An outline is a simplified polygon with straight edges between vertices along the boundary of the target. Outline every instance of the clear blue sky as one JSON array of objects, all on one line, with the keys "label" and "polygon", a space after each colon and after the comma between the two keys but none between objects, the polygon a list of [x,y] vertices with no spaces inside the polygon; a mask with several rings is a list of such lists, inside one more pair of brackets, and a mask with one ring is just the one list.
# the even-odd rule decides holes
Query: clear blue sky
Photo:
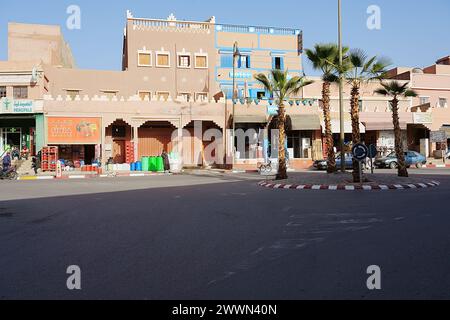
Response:
[{"label": "clear blue sky", "polygon": [[[8,1],[2,4],[0,12],[0,60],[7,60],[7,22],[58,24],[62,26],[65,37],[72,49],[78,66],[82,68],[97,69],[121,69],[122,38],[126,9],[131,9],[135,17],[165,18],[172,12],[181,20],[205,20],[213,14],[219,23],[262,25],[299,28],[304,31],[305,47],[311,47],[314,43],[337,41],[337,13],[336,0],[278,0],[274,1],[258,0],[228,0],[224,1],[208,0],[168,0],[164,1],[142,0],[119,1],[87,0],[41,0],[37,1]],[[372,55],[382,55],[390,58],[394,65],[423,67],[432,64],[439,58],[450,54],[450,1],[446,0],[409,1],[405,0],[343,0],[344,27],[344,44],[354,47],[362,48]],[[79,5],[82,12],[82,30],[69,30],[64,26],[67,18],[66,9],[71,4]],[[382,28],[378,31],[370,31],[366,26],[368,5],[377,4],[381,9]],[[308,74],[312,74],[310,65],[306,61],[305,69]],[[98,55],[91,54],[98,51]]]}]

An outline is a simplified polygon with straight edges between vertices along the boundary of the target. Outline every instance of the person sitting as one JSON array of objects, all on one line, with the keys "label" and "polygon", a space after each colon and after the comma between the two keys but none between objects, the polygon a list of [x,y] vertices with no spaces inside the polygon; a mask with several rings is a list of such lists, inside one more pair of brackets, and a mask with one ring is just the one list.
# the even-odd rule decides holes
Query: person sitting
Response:
[{"label": "person sitting", "polygon": [[4,157],[3,156],[2,162],[3,168],[3,172],[7,172],[10,169],[11,165],[11,155],[9,151],[8,151]]},{"label": "person sitting", "polygon": [[20,158],[20,153],[17,147],[13,147],[12,151],[11,152],[10,156],[12,159],[13,160],[19,160]]},{"label": "person sitting", "polygon": [[22,149],[21,152],[21,158],[27,160],[28,160],[29,154],[30,152],[27,146],[24,144]]}]

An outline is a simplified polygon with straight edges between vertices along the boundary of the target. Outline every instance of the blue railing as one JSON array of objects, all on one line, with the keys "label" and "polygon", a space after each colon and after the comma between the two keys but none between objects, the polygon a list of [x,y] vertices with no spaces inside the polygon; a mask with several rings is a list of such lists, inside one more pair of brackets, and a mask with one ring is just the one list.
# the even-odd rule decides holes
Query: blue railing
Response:
[{"label": "blue railing", "polygon": [[216,24],[216,30],[220,32],[224,32],[247,33],[267,34],[284,35],[300,35],[300,29],[284,28],[275,27],[253,26],[235,25],[227,24]]}]

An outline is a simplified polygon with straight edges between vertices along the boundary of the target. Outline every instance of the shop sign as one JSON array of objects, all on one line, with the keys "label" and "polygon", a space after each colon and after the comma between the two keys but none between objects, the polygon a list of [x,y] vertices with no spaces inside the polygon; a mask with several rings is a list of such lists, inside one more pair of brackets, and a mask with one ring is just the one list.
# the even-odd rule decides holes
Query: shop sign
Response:
[{"label": "shop sign", "polygon": [[433,122],[433,118],[431,113],[413,113],[413,118],[414,124],[432,124]]},{"label": "shop sign", "polygon": [[34,113],[34,102],[31,100],[12,100],[7,98],[3,98],[1,101],[1,112],[4,113],[12,113],[19,114],[30,113]]},{"label": "shop sign", "polygon": [[445,131],[433,131],[435,132],[430,132],[430,142],[435,143],[439,143],[446,142],[447,140],[447,132]]},{"label": "shop sign", "polygon": [[61,145],[68,144],[66,145],[82,144],[80,145],[89,144],[101,144],[101,134],[102,130],[101,123],[101,118],[73,117],[47,117],[47,124],[48,144]]}]

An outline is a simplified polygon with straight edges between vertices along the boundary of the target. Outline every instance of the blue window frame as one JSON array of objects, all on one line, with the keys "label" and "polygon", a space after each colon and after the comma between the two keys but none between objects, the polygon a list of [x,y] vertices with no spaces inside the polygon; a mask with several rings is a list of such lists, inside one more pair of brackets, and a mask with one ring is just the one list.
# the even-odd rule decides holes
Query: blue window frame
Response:
[{"label": "blue window frame", "polygon": [[283,70],[285,69],[284,62],[284,57],[280,56],[274,56],[276,57],[272,57],[272,68],[275,69],[279,70]]},{"label": "blue window frame", "polygon": [[239,57],[238,62],[238,68],[245,69],[247,69],[251,68],[251,59],[250,55],[243,55]]},{"label": "blue window frame", "polygon": [[233,66],[233,55],[231,54],[222,54],[221,57],[221,67],[224,68],[232,68]]}]

